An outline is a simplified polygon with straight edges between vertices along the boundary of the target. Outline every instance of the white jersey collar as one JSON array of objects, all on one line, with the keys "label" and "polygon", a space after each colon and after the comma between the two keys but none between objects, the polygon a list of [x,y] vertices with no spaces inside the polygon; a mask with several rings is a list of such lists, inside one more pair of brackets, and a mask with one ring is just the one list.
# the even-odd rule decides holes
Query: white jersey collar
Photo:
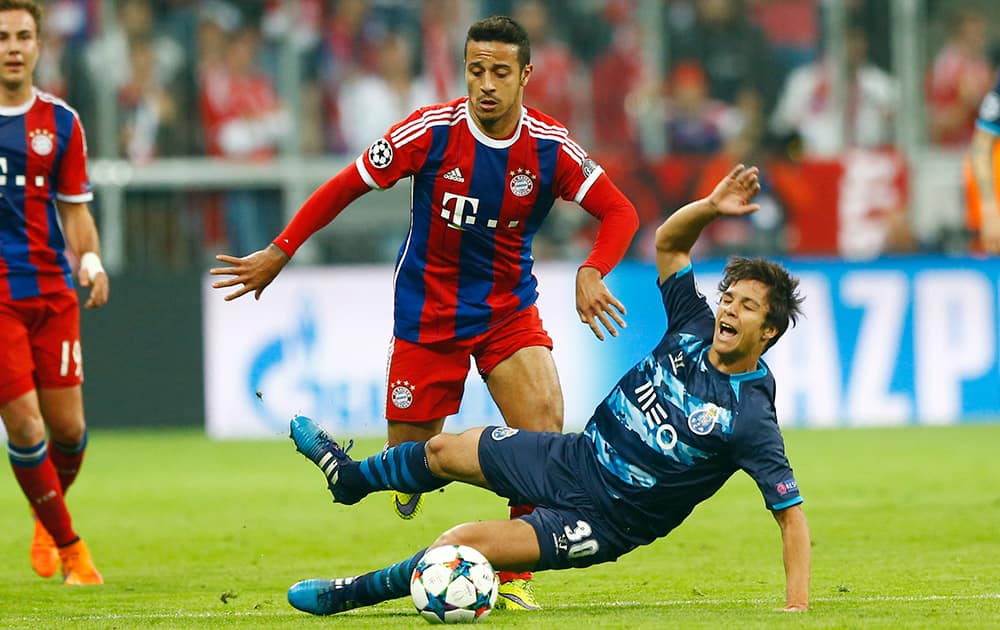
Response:
[{"label": "white jersey collar", "polygon": [[31,96],[26,102],[20,105],[12,106],[0,106],[0,116],[17,116],[25,114],[34,104],[37,99],[37,91],[33,89]]},{"label": "white jersey collar", "polygon": [[470,104],[470,99],[467,98],[464,105],[466,110],[466,119],[469,130],[477,141],[491,148],[500,149],[511,147],[518,140],[526,118],[526,110],[522,104],[520,117],[515,131],[511,137],[503,139],[495,139],[485,134],[477,125],[473,117]]}]

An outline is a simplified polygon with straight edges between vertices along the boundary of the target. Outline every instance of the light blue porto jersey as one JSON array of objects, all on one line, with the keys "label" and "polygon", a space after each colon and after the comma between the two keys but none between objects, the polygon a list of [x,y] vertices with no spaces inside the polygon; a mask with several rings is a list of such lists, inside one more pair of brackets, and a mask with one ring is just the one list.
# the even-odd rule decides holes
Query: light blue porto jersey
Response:
[{"label": "light blue porto jersey", "polygon": [[1000,77],[998,77],[998,82],[990,92],[986,94],[980,105],[977,118],[977,127],[995,135],[1000,136]]},{"label": "light blue porto jersey", "polygon": [[597,409],[583,432],[594,444],[601,479],[589,482],[623,532],[639,545],[647,543],[675,528],[699,503],[715,493],[736,470],[745,470],[756,482],[769,509],[778,510],[803,502],[785,453],[783,439],[776,420],[774,378],[762,361],[754,372],[726,375],[711,365],[707,356],[714,332],[714,316],[703,295],[698,292],[690,264],[659,285],[669,324],[664,336],[653,351],[626,373]]}]

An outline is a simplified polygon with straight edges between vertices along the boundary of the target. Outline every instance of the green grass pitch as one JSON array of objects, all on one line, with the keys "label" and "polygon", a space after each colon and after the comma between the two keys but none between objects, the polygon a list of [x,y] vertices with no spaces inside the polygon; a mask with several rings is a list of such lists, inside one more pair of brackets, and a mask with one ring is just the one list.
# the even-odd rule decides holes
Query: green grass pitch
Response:
[{"label": "green grass pitch", "polygon": [[[779,613],[784,591],[779,531],[751,480],[741,472],[669,536],[614,563],[586,569],[537,574],[536,589],[545,609],[537,613],[495,612],[483,622],[497,627],[740,628],[1000,628],[1000,424],[937,428],[787,431],[787,448],[804,495],[813,538],[812,609],[804,614]],[[321,476],[287,439],[261,442],[213,442],[196,432],[93,432],[83,474],[68,495],[78,531],[87,539],[107,583],[102,587],[72,588],[33,575],[27,558],[31,527],[28,509],[7,465],[0,479],[0,628],[160,628],[425,627],[406,598],[331,618],[312,618],[287,606],[286,587],[301,578],[354,575],[400,559],[456,523],[505,515],[505,503],[484,491],[456,485],[428,497],[422,516],[407,523],[392,516],[388,494],[373,495],[356,507],[332,505]],[[366,439],[354,453],[372,454],[382,443]]]}]

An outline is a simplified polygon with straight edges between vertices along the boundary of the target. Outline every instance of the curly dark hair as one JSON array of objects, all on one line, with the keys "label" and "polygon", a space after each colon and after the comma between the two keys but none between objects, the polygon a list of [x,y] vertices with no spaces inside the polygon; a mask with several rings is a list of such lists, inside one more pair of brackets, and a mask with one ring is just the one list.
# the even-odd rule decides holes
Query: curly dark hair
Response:
[{"label": "curly dark hair", "polygon": [[33,17],[36,27],[36,36],[41,37],[44,12],[44,10],[40,4],[34,0],[0,0],[0,12],[5,11],[22,10],[26,11]]},{"label": "curly dark hair", "polygon": [[465,44],[467,48],[469,42],[499,42],[516,45],[518,49],[518,61],[522,68],[529,64],[531,55],[529,38],[524,28],[517,22],[508,16],[498,15],[482,19],[472,24],[468,30]]},{"label": "curly dark hair", "polygon": [[778,334],[765,345],[765,352],[787,331],[790,322],[794,326],[802,312],[801,307],[804,297],[798,292],[799,280],[789,274],[787,270],[779,264],[762,258],[732,257],[726,265],[723,277],[718,286],[719,293],[725,293],[733,283],[742,280],[755,280],[764,284],[769,288],[768,303],[768,311],[765,317],[765,324],[776,329]]}]

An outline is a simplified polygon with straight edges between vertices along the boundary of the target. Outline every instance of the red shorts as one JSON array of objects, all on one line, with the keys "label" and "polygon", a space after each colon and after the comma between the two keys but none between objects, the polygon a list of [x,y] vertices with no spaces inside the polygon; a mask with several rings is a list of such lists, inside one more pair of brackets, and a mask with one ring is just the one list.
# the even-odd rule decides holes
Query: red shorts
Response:
[{"label": "red shorts", "polygon": [[522,348],[536,346],[553,347],[552,340],[544,329],[536,306],[533,305],[512,315],[493,328],[475,337],[425,344],[417,344],[395,337],[390,344],[388,362],[386,414],[387,420],[407,422],[422,422],[455,414],[459,409],[470,364],[470,357],[474,358],[479,372],[485,379],[498,364]]},{"label": "red shorts", "polygon": [[5,404],[36,388],[63,388],[82,384],[82,355],[79,330],[79,305],[76,293],[72,289],[19,300],[0,302],[0,404]]}]

